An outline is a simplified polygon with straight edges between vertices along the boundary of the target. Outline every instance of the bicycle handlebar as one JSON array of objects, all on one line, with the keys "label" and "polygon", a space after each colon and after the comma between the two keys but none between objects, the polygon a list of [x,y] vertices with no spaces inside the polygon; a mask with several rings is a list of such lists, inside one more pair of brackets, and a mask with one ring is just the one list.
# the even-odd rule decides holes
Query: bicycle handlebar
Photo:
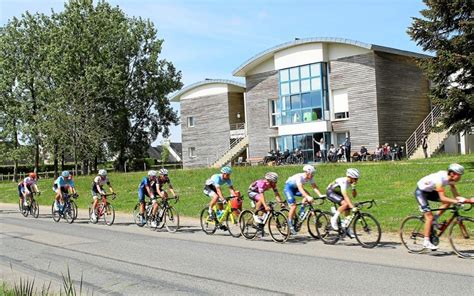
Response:
[{"label": "bicycle handlebar", "polygon": [[370,201],[365,201],[356,203],[353,205],[357,208],[358,208],[366,204],[371,204],[366,208],[369,209],[373,207],[373,205],[377,205],[376,204],[375,200],[368,200]]}]

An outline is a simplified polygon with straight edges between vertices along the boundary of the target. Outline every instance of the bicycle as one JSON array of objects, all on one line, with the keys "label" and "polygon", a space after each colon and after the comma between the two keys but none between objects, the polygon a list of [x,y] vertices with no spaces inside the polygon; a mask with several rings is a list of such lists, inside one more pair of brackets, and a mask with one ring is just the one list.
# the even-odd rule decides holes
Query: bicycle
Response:
[{"label": "bicycle", "polygon": [[[339,230],[334,230],[331,225],[330,220],[332,213],[328,212],[320,212],[316,220],[317,232],[321,240],[326,244],[334,244],[339,240],[347,236],[351,238],[351,240],[353,235],[361,246],[365,248],[374,248],[380,242],[381,236],[381,228],[379,222],[371,214],[362,212],[361,209],[364,205],[368,204],[367,210],[376,204],[375,200],[372,200],[354,203],[355,208],[358,208],[359,210],[345,218],[346,226],[342,228],[340,216],[338,219]],[[334,202],[334,206],[338,207],[338,204]]]},{"label": "bicycle", "polygon": [[71,195],[67,193],[63,193],[63,198],[64,204],[59,204],[59,210],[55,211],[54,206],[56,201],[53,201],[51,208],[52,213],[52,217],[55,222],[59,222],[61,218],[63,218],[70,224],[74,222],[74,221],[77,217],[77,206],[74,200],[72,199],[77,199],[79,194],[75,193]]},{"label": "bicycle", "polygon": [[[296,232],[300,232],[305,220],[307,227],[310,236],[316,239],[319,239],[319,236],[317,232],[317,215],[323,211],[314,207],[313,203],[305,204],[305,208],[303,216],[300,216],[298,213],[299,211],[296,212],[293,220],[293,225]],[[323,205],[326,196],[321,196],[323,197],[318,197],[314,198],[316,205]],[[289,209],[285,208],[280,211],[285,214],[286,217],[288,217]],[[302,203],[295,204],[300,207],[304,204]]]},{"label": "bicycle", "polygon": [[[439,239],[446,231],[451,224],[448,235],[450,244],[456,254],[462,258],[474,258],[474,242],[473,238],[474,234],[474,218],[463,216],[458,212],[461,210],[468,211],[472,209],[474,205],[470,204],[468,208],[463,208],[463,204],[455,204],[443,210],[451,210],[452,214],[450,218],[442,223],[439,227],[439,229],[432,224],[430,239],[431,243],[436,246],[439,244]],[[423,247],[424,235],[424,230],[425,220],[423,215],[409,215],[402,221],[399,233],[403,245],[412,253],[421,253],[426,249]],[[441,209],[432,209],[429,211],[433,212]]]},{"label": "bicycle", "polygon": [[262,221],[256,222],[253,216],[258,214],[258,212],[263,212],[263,207],[254,211],[248,210],[244,210],[239,217],[239,222],[241,234],[247,239],[251,240],[256,238],[258,233],[260,232],[262,237],[264,236],[264,228],[267,223],[268,227],[268,230],[273,241],[280,243],[286,242],[290,235],[290,231],[287,217],[280,211],[275,210],[277,202],[271,201],[267,203],[271,211],[264,213]]},{"label": "bicycle", "polygon": [[94,219],[92,218],[92,214],[93,208],[92,210],[93,201],[89,206],[89,218],[90,222],[94,224],[98,223],[99,219],[103,217],[104,221],[106,225],[110,226],[114,223],[115,217],[115,211],[113,205],[110,204],[107,199],[107,196],[112,196],[113,201],[116,197],[116,193],[112,193],[110,194],[105,194],[101,195],[101,201],[97,206],[95,210],[96,214],[96,218]]},{"label": "bicycle", "polygon": [[[201,227],[204,232],[209,235],[214,234],[217,229],[218,228],[224,231],[228,231],[230,235],[237,238],[241,236],[240,229],[238,222],[239,216],[241,212],[240,206],[236,206],[242,204],[243,196],[238,197],[228,196],[230,197],[225,197],[225,201],[223,202],[219,200],[213,208],[213,219],[209,215],[209,207],[207,206],[202,209],[200,215],[200,221]],[[224,207],[222,211],[218,212],[218,205],[222,205],[223,203]]]},{"label": "bicycle", "polygon": [[[159,210],[156,217],[149,216],[148,223],[151,229],[161,229],[166,226],[167,231],[172,233],[176,232],[179,228],[179,216],[178,212],[174,207],[169,204],[169,199],[171,198],[161,199]],[[177,195],[174,199],[176,204],[178,202],[179,198]],[[156,222],[156,226],[152,226],[151,224],[152,220]],[[151,211],[149,214],[151,215]]]},{"label": "bicycle", "polygon": [[31,196],[30,198],[26,198],[27,205],[25,206],[23,205],[21,200],[19,200],[19,207],[21,214],[26,218],[29,214],[35,218],[38,218],[39,214],[39,207],[36,200],[34,196],[41,193],[36,192],[31,192]]}]

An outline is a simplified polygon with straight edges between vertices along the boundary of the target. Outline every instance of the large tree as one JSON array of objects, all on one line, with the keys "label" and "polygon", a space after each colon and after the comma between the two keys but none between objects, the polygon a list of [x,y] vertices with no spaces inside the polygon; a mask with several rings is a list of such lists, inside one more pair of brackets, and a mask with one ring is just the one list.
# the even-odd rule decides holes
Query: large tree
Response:
[{"label": "large tree", "polygon": [[421,59],[419,63],[433,84],[431,91],[431,98],[436,105],[440,106],[444,114],[442,122],[445,128],[450,128],[451,133],[470,132],[474,126],[474,98],[473,94],[474,80],[473,72],[474,54],[474,1],[470,0],[423,0],[427,8],[420,12],[423,18],[413,18],[412,26],[408,30],[408,34],[426,51],[435,53],[435,58]]}]

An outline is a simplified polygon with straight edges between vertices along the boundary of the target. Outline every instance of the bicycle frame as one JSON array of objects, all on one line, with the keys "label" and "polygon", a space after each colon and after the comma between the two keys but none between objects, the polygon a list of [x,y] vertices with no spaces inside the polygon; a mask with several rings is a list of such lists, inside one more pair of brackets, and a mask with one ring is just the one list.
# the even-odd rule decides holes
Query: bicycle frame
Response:
[{"label": "bicycle frame", "polygon": [[[225,206],[222,211],[222,215],[219,217],[215,216],[215,220],[216,220],[218,224],[223,224],[226,220],[228,215],[232,213],[233,211],[238,209],[233,209],[230,202],[232,198],[240,198],[238,197],[234,197],[230,196],[232,197],[226,197],[226,201]],[[222,204],[222,202],[218,201],[213,207],[214,214],[215,213],[217,213],[219,203]],[[230,218],[232,223],[236,223],[238,220],[238,216],[237,219],[234,215],[230,215]]]},{"label": "bicycle frame", "polygon": [[[452,211],[452,215],[446,220],[446,222],[441,225],[440,229],[436,229],[432,226],[431,236],[436,238],[437,239],[442,236],[454,220],[457,220],[453,223],[460,223],[460,225],[463,231],[463,235],[467,238],[466,235],[467,231],[462,223],[462,219],[459,218],[462,217],[459,213],[459,207],[455,206],[451,206],[453,207],[444,208],[430,209],[429,213],[430,212],[433,212],[441,210],[450,210]],[[424,215],[419,216],[425,221]]]}]

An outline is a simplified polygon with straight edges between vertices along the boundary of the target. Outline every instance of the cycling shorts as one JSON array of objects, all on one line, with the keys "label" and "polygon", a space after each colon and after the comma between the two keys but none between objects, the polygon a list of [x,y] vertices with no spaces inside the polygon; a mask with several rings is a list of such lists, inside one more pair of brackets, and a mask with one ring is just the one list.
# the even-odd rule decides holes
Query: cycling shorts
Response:
[{"label": "cycling shorts", "polygon": [[26,186],[26,189],[25,186],[23,184],[19,184],[21,185],[18,185],[18,191],[19,197],[23,197],[24,192],[25,194],[25,192],[27,188],[29,192],[33,192],[32,191],[30,186]]},{"label": "cycling shorts", "polygon": [[215,195],[219,195],[217,193],[216,187],[215,186],[211,184],[212,185],[205,185],[204,190],[203,188],[203,193],[209,197],[213,198]]},{"label": "cycling shorts", "polygon": [[[138,191],[138,202],[143,203],[145,202],[145,196],[151,197],[148,194],[148,193],[145,187],[141,188],[139,188]],[[154,192],[155,197],[156,196],[156,192]]]},{"label": "cycling shorts", "polygon": [[289,184],[285,184],[284,190],[284,194],[287,200],[288,204],[293,204],[296,202],[295,197],[296,196],[302,196],[297,187],[295,187]]},{"label": "cycling shorts", "polygon": [[428,200],[433,201],[440,201],[439,193],[436,191],[429,192],[420,190],[417,186],[417,188],[415,192],[415,196],[419,206],[421,212],[426,212],[430,211]]},{"label": "cycling shorts", "polygon": [[259,193],[254,191],[249,190],[248,193],[249,198],[255,202],[257,202],[262,199],[263,195],[263,193]]},{"label": "cycling shorts", "polygon": [[[66,194],[70,192],[68,191],[67,187],[61,187],[61,191],[62,193],[66,193]],[[58,185],[56,184],[54,184],[52,189],[55,193],[57,191],[58,187]]]},{"label": "cycling shorts", "polygon": [[340,194],[330,189],[328,189],[326,193],[327,199],[331,201],[340,205],[341,203],[344,199],[344,197]]}]

